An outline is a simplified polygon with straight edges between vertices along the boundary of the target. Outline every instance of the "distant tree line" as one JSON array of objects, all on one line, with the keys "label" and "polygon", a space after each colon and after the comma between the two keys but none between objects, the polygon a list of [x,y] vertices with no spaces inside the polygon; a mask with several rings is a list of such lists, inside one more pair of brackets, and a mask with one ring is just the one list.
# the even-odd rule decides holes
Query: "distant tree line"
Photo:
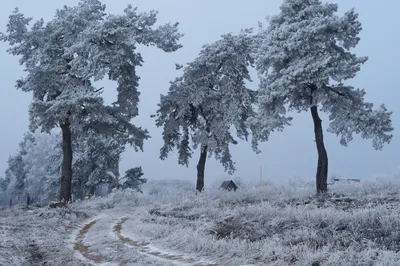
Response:
[{"label": "distant tree line", "polygon": [[[62,155],[60,142],[61,134],[57,133],[48,134],[38,131],[25,134],[23,140],[20,144],[18,153],[9,157],[8,166],[4,178],[0,180],[0,186],[4,193],[3,198],[4,203],[11,204],[34,204],[43,205],[58,198],[58,190],[60,186],[60,168],[62,161]],[[74,139],[72,145],[74,149],[73,168],[72,192],[74,200],[81,200],[94,195],[106,195],[114,189],[125,188],[131,188],[140,192],[140,186],[148,180],[142,178],[143,174],[141,167],[137,167],[127,170],[124,176],[120,176],[119,171],[119,158],[125,147],[119,147],[120,144],[114,139],[93,136],[84,139],[82,138]]]},{"label": "distant tree line", "polygon": [[[363,99],[366,91],[344,84],[354,77],[368,58],[355,55],[351,50],[360,42],[359,34],[362,28],[355,10],[350,10],[339,17],[337,5],[316,0],[284,0],[277,15],[271,17],[257,31],[246,29],[237,34],[227,33],[214,43],[204,45],[197,58],[185,66],[176,65],[181,74],[171,82],[167,94],[162,95],[155,115],[157,127],[162,127],[164,143],[160,151],[160,158],[165,159],[173,149],[178,151],[178,163],[187,166],[195,150],[199,151],[196,189],[201,192],[204,188],[205,167],[207,158],[214,156],[230,174],[236,170],[229,146],[238,144],[238,139],[251,140],[253,149],[259,153],[258,143],[267,141],[272,132],[281,131],[291,123],[290,111],[309,112],[313,121],[318,160],[316,175],[316,193],[327,192],[328,158],[324,144],[322,121],[319,115],[321,111],[329,114],[328,131],[340,136],[340,144],[347,145],[353,138],[353,132],[364,138],[372,139],[374,148],[380,149],[392,139],[391,113],[383,105],[376,109]],[[11,45],[7,52],[19,57],[27,76],[16,82],[16,88],[33,94],[29,112],[31,133],[27,133],[20,145],[19,153],[10,157],[5,177],[0,182],[3,193],[13,198],[25,193],[33,200],[54,199],[57,193],[59,201],[69,201],[73,195],[82,199],[88,190],[92,195],[95,187],[107,184],[108,189],[132,187],[138,189],[145,180],[140,167],[129,169],[121,179],[119,172],[119,161],[126,145],[142,150],[144,141],[150,136],[147,130],[134,125],[131,120],[138,115],[139,81],[136,71],[144,61],[137,49],[138,45],[154,46],[166,52],[174,52],[183,46],[179,42],[183,35],[178,30],[178,23],[155,27],[158,12],[140,13],[130,5],[119,15],[105,14],[106,7],[97,0],[81,0],[78,5],[57,10],[54,18],[46,24],[42,19],[33,23],[16,9],[9,18],[6,33],[0,35],[0,40]],[[97,88],[93,82],[107,77],[116,82],[117,100],[109,105],[105,104],[102,95],[104,88]],[[248,88],[251,68],[255,68],[260,79],[257,91]]]}]

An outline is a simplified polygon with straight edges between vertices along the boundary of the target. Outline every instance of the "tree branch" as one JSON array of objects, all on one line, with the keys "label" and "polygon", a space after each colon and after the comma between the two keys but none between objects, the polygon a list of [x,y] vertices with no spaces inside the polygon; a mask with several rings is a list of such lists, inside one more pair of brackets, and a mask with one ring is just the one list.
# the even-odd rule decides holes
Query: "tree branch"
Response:
[{"label": "tree branch", "polygon": [[94,91],[96,93],[101,91],[105,88],[103,87],[100,88]]},{"label": "tree branch", "polygon": [[337,88],[332,87],[325,84],[324,83],[323,88],[330,90],[335,93],[339,95],[345,97],[343,96],[348,96],[348,95],[337,90]]},{"label": "tree branch", "polygon": [[[217,76],[219,73],[221,69],[225,63],[231,56],[227,56],[229,57],[225,57],[220,63],[216,69],[216,70],[217,71],[213,72],[213,76]],[[214,90],[212,91],[218,92],[219,90],[220,89],[215,89],[215,85],[217,84],[211,84],[213,83],[209,84],[209,89]],[[228,50],[227,48],[222,51],[226,52]],[[216,52],[219,53],[219,51]]]}]

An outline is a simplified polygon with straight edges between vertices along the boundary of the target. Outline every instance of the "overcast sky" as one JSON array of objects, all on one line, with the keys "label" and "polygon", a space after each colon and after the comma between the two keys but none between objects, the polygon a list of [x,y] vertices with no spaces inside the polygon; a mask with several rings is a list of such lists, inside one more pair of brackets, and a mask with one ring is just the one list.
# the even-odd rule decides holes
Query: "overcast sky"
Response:
[{"label": "overcast sky", "polygon": [[[183,48],[174,53],[166,54],[154,48],[141,48],[145,63],[138,71],[140,78],[140,115],[134,122],[148,129],[152,138],[144,143],[145,152],[136,153],[130,148],[123,156],[121,170],[141,165],[147,179],[186,179],[195,181],[198,150],[188,168],[178,165],[175,153],[165,161],[159,160],[159,150],[162,145],[161,130],[156,128],[150,115],[155,113],[160,94],[168,91],[169,81],[176,77],[175,63],[185,64],[195,58],[203,44],[216,41],[222,33],[237,32],[242,28],[254,27],[267,16],[275,14],[279,11],[280,0],[206,0],[198,1],[176,0],[138,0],[134,1],[120,0],[116,1],[104,0],[109,13],[119,13],[130,3],[142,11],[159,10],[159,23],[180,21],[180,30],[186,35],[182,39]],[[329,158],[330,175],[363,179],[400,173],[400,141],[396,136],[396,130],[399,126],[399,84],[400,40],[398,11],[400,4],[397,0],[374,1],[356,0],[337,0],[341,12],[354,7],[359,14],[363,27],[360,44],[355,51],[360,57],[366,55],[370,58],[350,85],[366,89],[367,93],[366,99],[379,106],[383,102],[393,113],[393,125],[395,129],[393,141],[381,151],[374,151],[371,141],[357,138],[346,147],[340,146],[338,137],[325,132],[325,143]],[[283,132],[273,133],[268,143],[261,145],[262,153],[257,156],[252,150],[249,143],[240,142],[233,150],[233,157],[237,164],[238,171],[233,176],[239,176],[244,180],[254,181],[259,179],[259,168],[263,166],[263,178],[278,183],[286,182],[289,178],[300,178],[314,181],[317,159],[312,120],[310,113],[294,114],[294,123]],[[16,152],[23,135],[28,129],[28,108],[32,95],[14,89],[15,80],[24,75],[17,58],[6,54],[7,45],[0,43],[0,123],[1,127],[0,176],[4,173],[8,156]],[[2,0],[0,6],[0,32],[4,31],[9,15],[17,5],[21,12],[36,19],[43,18],[47,21],[53,17],[55,10],[63,5],[75,5],[78,0]],[[229,176],[217,162],[212,159],[206,164],[206,185],[217,179]],[[111,102],[116,95],[111,83],[107,83],[105,99]],[[327,117],[323,115],[323,127],[327,128]],[[257,87],[255,78],[253,87]]]}]

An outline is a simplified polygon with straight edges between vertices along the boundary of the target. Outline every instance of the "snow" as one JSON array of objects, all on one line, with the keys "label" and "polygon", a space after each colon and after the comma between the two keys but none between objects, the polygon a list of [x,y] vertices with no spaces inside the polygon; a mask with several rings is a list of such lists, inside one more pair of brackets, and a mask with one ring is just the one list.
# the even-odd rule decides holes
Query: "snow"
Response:
[{"label": "snow", "polygon": [[[285,186],[276,186],[241,188],[235,193],[208,188],[205,193],[197,194],[193,190],[165,185],[164,189],[146,189],[153,194],[142,194],[131,191],[118,191],[109,196],[71,204],[67,210],[27,207],[0,210],[0,265],[38,265],[46,263],[50,265],[119,265],[124,262],[128,265],[309,265],[318,262],[322,265],[400,265],[400,241],[400,179],[388,179],[362,182],[355,184],[336,184],[330,187],[330,193],[324,197],[315,197],[313,184],[293,182]],[[80,240],[83,248],[75,249]]]},{"label": "snow", "polygon": [[83,219],[82,214],[75,212],[66,212],[62,210],[48,210],[41,208],[20,209],[16,208],[10,209],[0,209],[0,265],[41,265],[47,262],[50,265],[65,265],[70,266],[79,265],[80,260],[74,257],[74,251],[65,247],[65,243],[68,238],[70,233]]},{"label": "snow", "polygon": [[[241,188],[235,193],[210,188],[201,194],[182,186],[145,188],[151,193],[141,194],[129,189],[122,191],[115,190],[107,197],[72,203],[66,208],[54,209],[20,206],[25,192],[29,202],[33,193],[35,203],[48,201],[55,197],[60,164],[59,135],[27,134],[21,144],[21,153],[11,157],[2,186],[19,206],[0,209],[0,265],[281,265],[400,265],[400,183],[398,179],[331,186],[328,194],[315,196],[314,184],[292,183],[285,187]],[[251,30],[244,30],[237,36],[226,34],[213,44],[205,45],[196,59],[183,68],[183,74],[172,82],[168,95],[161,96],[156,125],[164,127],[161,159],[165,159],[174,148],[178,150],[180,164],[187,165],[195,149],[202,147],[202,153],[213,155],[230,174],[236,169],[230,153],[230,144],[238,144],[234,137],[245,140],[252,133],[253,148],[257,151],[258,141],[267,141],[270,133],[290,125],[291,117],[285,117],[288,111],[305,111],[318,106],[329,115],[329,132],[339,135],[341,144],[346,146],[355,133],[372,140],[374,149],[380,149],[392,139],[392,113],[383,106],[373,110],[373,104],[364,101],[365,91],[342,83],[354,77],[368,57],[359,57],[350,50],[358,44],[361,25],[354,10],[337,16],[337,4],[325,4],[318,0],[285,0],[278,15],[268,20],[269,25],[254,37]],[[158,12],[139,13],[129,5],[121,15],[106,15],[104,6],[97,0],[84,0],[77,6],[57,11],[56,16],[46,25],[42,19],[33,23],[16,9],[9,18],[6,34],[0,34],[0,40],[10,43],[9,53],[18,56],[27,73],[26,77],[17,81],[17,88],[33,94],[30,110],[30,129],[48,132],[60,126],[73,134],[73,140],[84,140],[81,149],[74,148],[74,176],[81,176],[79,192],[102,181],[103,177],[113,177],[116,185],[120,184],[118,163],[126,144],[142,150],[144,140],[149,138],[148,131],[130,123],[138,115],[139,81],[136,71],[144,61],[137,49],[136,45],[155,46],[165,52],[173,52],[181,48],[178,24],[166,24],[155,28]],[[117,101],[107,106],[103,98],[103,88],[98,89],[93,82],[106,78],[116,82]],[[145,182],[140,167],[128,170],[123,185],[133,187]],[[257,94],[244,85],[251,80],[248,68],[255,63],[261,81]],[[65,167],[62,180],[69,180],[72,172]],[[64,147],[72,146],[71,139],[67,133]],[[70,199],[70,194],[61,193],[61,199]],[[114,154],[110,155],[104,150],[112,150]]]}]

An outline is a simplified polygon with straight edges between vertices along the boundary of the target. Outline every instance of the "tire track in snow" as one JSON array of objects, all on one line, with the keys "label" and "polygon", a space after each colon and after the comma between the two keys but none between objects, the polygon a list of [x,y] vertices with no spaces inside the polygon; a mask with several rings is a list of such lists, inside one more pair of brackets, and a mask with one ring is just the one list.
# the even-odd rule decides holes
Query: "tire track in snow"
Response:
[{"label": "tire track in snow", "polygon": [[79,231],[75,240],[75,242],[74,249],[78,251],[80,253],[87,259],[97,264],[112,262],[103,256],[101,254],[90,252],[89,247],[84,244],[83,241],[86,235],[89,231],[92,226],[96,223],[96,220],[92,221],[92,222],[85,224],[83,228],[79,230]]},{"label": "tire track in snow", "polygon": [[117,224],[115,224],[113,229],[120,241],[127,245],[137,248],[141,252],[145,254],[149,255],[172,262],[179,263],[183,263],[188,264],[194,266],[218,266],[218,264],[210,263],[202,263],[198,260],[181,255],[175,255],[169,254],[165,252],[156,251],[152,251],[150,247],[150,242],[141,242],[133,240],[127,237],[122,235],[121,230],[122,230],[122,226],[128,219],[127,217],[123,217]]}]

